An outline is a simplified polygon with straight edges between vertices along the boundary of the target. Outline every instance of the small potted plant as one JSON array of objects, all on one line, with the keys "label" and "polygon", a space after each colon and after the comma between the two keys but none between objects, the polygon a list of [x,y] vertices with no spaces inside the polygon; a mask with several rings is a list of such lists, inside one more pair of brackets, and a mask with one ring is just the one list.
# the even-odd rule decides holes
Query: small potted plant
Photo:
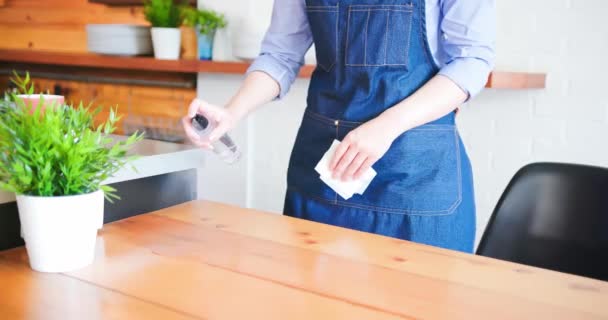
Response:
[{"label": "small potted plant", "polygon": [[213,55],[213,44],[215,36],[217,30],[226,27],[227,23],[225,16],[214,11],[205,9],[199,10],[192,8],[184,8],[182,11],[184,25],[193,27],[197,30],[199,60],[211,60]]},{"label": "small potted plant", "polygon": [[64,97],[60,95],[42,94],[34,94],[35,87],[31,81],[29,73],[26,73],[25,77],[21,78],[17,72],[13,70],[13,78],[10,79],[12,83],[16,86],[17,97],[22,100],[26,105],[30,105],[33,109],[39,106],[43,112],[47,104],[64,104]]},{"label": "small potted plant", "polygon": [[189,5],[185,4],[180,7],[181,21],[181,28],[180,26],[181,34],[181,59],[198,59],[197,54],[197,33],[194,27],[194,25],[190,22],[192,18],[192,12],[197,11]]},{"label": "small potted plant", "polygon": [[[32,269],[42,272],[65,272],[89,265],[93,261],[97,232],[103,213],[104,194],[107,199],[116,199],[115,189],[101,183],[133,159],[126,156],[128,149],[142,138],[141,134],[134,134],[124,141],[116,142],[110,137],[118,120],[115,110],[111,111],[108,120],[98,126],[93,126],[93,119],[98,111],[92,112],[81,103],[77,108],[56,102],[47,103],[41,95],[36,106],[17,95],[13,94],[0,101],[0,189],[16,193],[22,232]],[[31,88],[28,75],[26,79],[16,80],[24,88]]]},{"label": "small potted plant", "polygon": [[151,33],[155,58],[165,60],[177,60],[180,56],[181,33],[179,28],[181,24],[181,13],[180,6],[172,0],[146,0],[144,3],[144,12],[145,18],[152,24]]}]

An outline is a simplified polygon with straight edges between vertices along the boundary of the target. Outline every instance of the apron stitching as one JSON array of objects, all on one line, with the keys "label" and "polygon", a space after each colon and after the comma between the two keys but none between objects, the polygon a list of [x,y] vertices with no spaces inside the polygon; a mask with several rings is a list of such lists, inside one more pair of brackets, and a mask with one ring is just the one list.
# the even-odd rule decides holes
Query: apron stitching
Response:
[{"label": "apron stitching", "polygon": [[382,211],[394,213],[401,213],[411,215],[419,214],[420,215],[432,215],[436,214],[441,215],[447,215],[452,213],[458,207],[461,202],[460,196],[455,201],[449,208],[442,210],[409,210],[377,206],[361,204],[351,203],[343,201],[337,201],[339,205],[361,209],[371,210],[376,211]]},{"label": "apron stitching", "polygon": [[307,12],[328,13],[335,13],[336,17],[336,26],[335,35],[336,41],[335,50],[335,58],[332,64],[328,66],[324,65],[319,62],[318,65],[320,67],[325,71],[329,72],[337,62],[338,54],[338,33],[339,27],[338,29],[339,23],[339,3],[334,6],[311,6],[307,5],[306,8]]},{"label": "apron stitching", "polygon": [[[335,124],[336,132],[335,139],[338,140],[339,136],[339,126],[340,122],[339,120],[335,120]],[[338,196],[337,192],[333,192],[335,193],[334,204],[337,204],[338,202]]]},{"label": "apron stitching", "polygon": [[409,55],[411,44],[411,39],[412,27],[414,16],[413,11],[409,20],[409,23],[407,23],[407,29],[405,37],[406,36],[407,37],[405,55],[405,63],[404,63],[406,70],[410,70],[409,61]]},{"label": "apron stitching", "polygon": [[345,65],[349,65],[348,54],[349,40],[350,26],[351,12],[351,8],[349,7],[347,23],[346,41],[345,54],[344,52],[345,61]]},{"label": "apron stitching", "polygon": [[[355,9],[352,10],[356,10],[365,11],[365,9],[386,10],[392,9],[393,10],[397,10],[410,11],[414,7],[414,3],[410,3],[406,4],[386,5],[369,4],[367,5],[361,5],[354,4],[349,6]],[[410,8],[409,10],[407,9],[400,9],[402,8]]]},{"label": "apron stitching", "polygon": [[[424,53],[425,58],[432,68],[436,74],[439,69],[434,59],[430,57],[430,47],[428,43],[426,28],[426,19],[424,18],[426,14],[426,5],[425,1],[421,1],[419,8],[419,12],[421,15],[419,27],[420,27],[420,41],[422,45]],[[411,32],[411,25],[410,27],[410,34]]]},{"label": "apron stitching", "polygon": [[412,13],[414,12],[410,9],[397,9],[379,8],[368,8],[366,9],[351,9],[351,11],[355,12],[359,12],[378,11],[382,11],[399,12]]},{"label": "apron stitching", "polygon": [[389,27],[390,15],[391,11],[387,11],[386,25],[385,34],[385,57],[384,62],[385,66],[387,64],[388,48],[388,35]]},{"label": "apron stitching", "polygon": [[[407,34],[406,57],[406,63],[397,63],[387,64],[388,46],[389,21],[391,12],[403,12],[413,14],[413,4],[406,5],[349,5],[349,13],[347,23],[347,31],[345,55],[345,66],[362,67],[403,66],[408,67],[407,59],[409,56],[409,50],[411,43],[411,28],[413,16],[409,19]],[[372,11],[386,11],[387,13],[385,36],[385,55],[384,64],[374,63],[372,64],[367,62],[367,45],[369,24],[370,16]],[[348,49],[349,40],[350,20],[351,12],[365,12],[368,11],[364,36],[364,59],[363,63],[349,63],[348,58],[349,54]],[[406,7],[410,9],[400,9]]]},{"label": "apron stitching", "polygon": [[462,176],[461,169],[462,165],[460,149],[460,144],[458,132],[456,126],[454,129],[454,134],[456,153],[457,176],[458,182],[457,180],[458,186],[458,202],[462,202]]},{"label": "apron stitching", "polygon": [[387,66],[389,67],[394,66],[400,66],[398,67],[408,66],[405,64],[349,64],[348,66],[368,67],[380,67]]},{"label": "apron stitching", "polygon": [[369,22],[371,14],[371,10],[368,10],[368,14],[366,22],[365,32],[364,41],[364,60],[363,64],[366,65],[367,63],[367,44],[368,36]]},{"label": "apron stitching", "polygon": [[332,205],[341,207],[345,207],[363,210],[369,210],[382,213],[397,214],[411,216],[447,216],[453,214],[456,208],[461,204],[461,200],[456,201],[449,209],[437,211],[424,211],[408,210],[388,208],[371,206],[361,205],[340,201],[338,200],[336,204],[333,200],[327,199],[307,193],[298,188],[293,186],[289,186],[288,189],[290,191],[299,193],[304,196],[314,200]]},{"label": "apron stitching", "polygon": [[337,63],[338,63],[339,41],[339,29],[340,11],[339,4],[340,3],[336,4],[336,20],[335,39],[336,40],[335,47],[335,60],[331,67]]},{"label": "apron stitching", "polygon": [[[335,121],[340,119],[333,119],[313,112],[308,110],[305,111],[305,117],[306,115],[314,119],[322,122],[329,125],[334,126],[335,126]],[[348,127],[353,128],[363,124],[362,122],[357,122],[342,120],[340,120],[340,125],[341,123],[344,127]]]},{"label": "apron stitching", "polygon": [[[319,114],[309,110],[306,110],[304,115],[329,125],[334,126],[336,120],[339,120],[342,127],[354,128],[363,124],[364,122],[347,121],[347,120],[329,118],[329,117]],[[417,131],[421,130],[428,131],[439,131],[454,130],[455,125],[451,124],[427,124],[408,130],[411,131]]]}]

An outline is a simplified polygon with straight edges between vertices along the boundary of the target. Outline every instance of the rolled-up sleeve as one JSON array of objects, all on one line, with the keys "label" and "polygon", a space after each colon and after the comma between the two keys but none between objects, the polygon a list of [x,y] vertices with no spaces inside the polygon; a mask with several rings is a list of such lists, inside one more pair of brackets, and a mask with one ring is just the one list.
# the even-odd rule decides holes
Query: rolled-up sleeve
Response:
[{"label": "rolled-up sleeve", "polygon": [[471,97],[475,96],[484,88],[490,73],[494,67],[495,59],[495,45],[496,23],[495,0],[443,0],[441,8],[443,17],[441,21],[440,29],[442,33],[440,42],[446,55],[446,60],[439,74],[449,78]]},{"label": "rolled-up sleeve", "polygon": [[304,56],[312,44],[312,36],[305,8],[305,0],[275,0],[273,11],[271,24],[265,36],[261,46],[261,52],[259,56],[248,69],[247,73],[255,71],[261,71],[266,73],[274,79],[280,86],[280,94],[278,98],[282,98],[286,94],[298,75],[300,69],[304,63]]}]

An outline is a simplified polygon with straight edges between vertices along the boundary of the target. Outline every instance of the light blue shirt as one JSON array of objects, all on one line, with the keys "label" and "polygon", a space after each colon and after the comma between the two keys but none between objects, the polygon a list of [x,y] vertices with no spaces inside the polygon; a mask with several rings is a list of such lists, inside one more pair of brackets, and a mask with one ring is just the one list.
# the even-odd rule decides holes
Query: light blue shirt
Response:
[{"label": "light blue shirt", "polygon": [[[494,66],[495,54],[495,0],[426,0],[426,20],[428,42],[435,61],[440,68],[439,74],[449,78],[471,97],[476,95],[483,89]],[[305,0],[275,0],[271,24],[262,43],[260,56],[253,62],[248,71],[262,71],[268,74],[279,83],[281,89],[279,98],[285,95],[296,78],[299,71],[304,62],[304,56],[314,42],[307,17]]]}]

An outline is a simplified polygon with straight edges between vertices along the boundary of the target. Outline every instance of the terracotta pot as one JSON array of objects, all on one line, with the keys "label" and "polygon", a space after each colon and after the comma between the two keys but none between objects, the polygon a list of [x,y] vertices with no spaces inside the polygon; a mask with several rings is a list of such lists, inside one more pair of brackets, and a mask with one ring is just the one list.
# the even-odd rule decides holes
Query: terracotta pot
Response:
[{"label": "terracotta pot", "polygon": [[182,36],[181,45],[181,55],[182,59],[197,59],[197,37],[195,29],[191,27],[181,27],[181,38]]}]

